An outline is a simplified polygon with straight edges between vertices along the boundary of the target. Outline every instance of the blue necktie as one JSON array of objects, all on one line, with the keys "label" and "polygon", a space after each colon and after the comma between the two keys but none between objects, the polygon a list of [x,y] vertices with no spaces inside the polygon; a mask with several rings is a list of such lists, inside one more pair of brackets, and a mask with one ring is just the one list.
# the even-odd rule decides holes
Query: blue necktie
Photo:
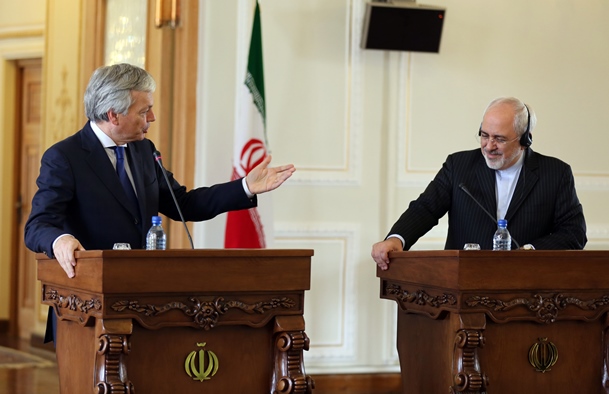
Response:
[{"label": "blue necktie", "polygon": [[137,212],[139,208],[139,203],[132,184],[125,169],[124,161],[125,159],[125,148],[122,146],[117,146],[112,148],[115,150],[117,162],[116,163],[116,170],[119,177],[120,182],[131,203],[133,204],[132,208]]}]

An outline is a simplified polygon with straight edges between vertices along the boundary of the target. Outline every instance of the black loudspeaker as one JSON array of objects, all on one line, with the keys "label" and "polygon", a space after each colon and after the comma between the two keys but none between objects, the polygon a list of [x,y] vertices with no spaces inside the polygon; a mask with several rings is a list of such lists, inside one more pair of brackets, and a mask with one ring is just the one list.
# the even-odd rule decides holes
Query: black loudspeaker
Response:
[{"label": "black loudspeaker", "polygon": [[418,5],[414,2],[402,3],[391,3],[367,2],[362,35],[361,48],[369,49],[426,52],[437,53],[439,50],[445,13],[445,9],[431,6]]},{"label": "black loudspeaker", "polygon": [[532,143],[532,135],[530,132],[530,112],[527,105],[525,103],[524,105],[527,111],[527,127],[520,139],[520,145],[528,148]]}]

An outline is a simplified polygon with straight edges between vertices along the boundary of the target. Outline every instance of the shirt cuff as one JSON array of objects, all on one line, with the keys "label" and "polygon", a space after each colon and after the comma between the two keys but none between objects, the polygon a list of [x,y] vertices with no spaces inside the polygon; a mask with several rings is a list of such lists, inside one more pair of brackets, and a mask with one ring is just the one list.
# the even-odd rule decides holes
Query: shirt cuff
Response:
[{"label": "shirt cuff", "polygon": [[59,236],[53,241],[52,246],[53,251],[55,246],[55,245],[60,238],[67,236],[73,236],[70,234],[65,233],[67,234],[63,234]]},{"label": "shirt cuff", "polygon": [[402,245],[402,249],[404,248],[405,242],[405,241],[402,236],[401,236],[397,234],[392,234],[386,237],[388,238],[385,239],[393,238],[397,238],[401,241]]},{"label": "shirt cuff", "polygon": [[246,178],[242,178],[242,182],[243,188],[248,198],[252,199],[255,195],[251,193],[247,185]]}]

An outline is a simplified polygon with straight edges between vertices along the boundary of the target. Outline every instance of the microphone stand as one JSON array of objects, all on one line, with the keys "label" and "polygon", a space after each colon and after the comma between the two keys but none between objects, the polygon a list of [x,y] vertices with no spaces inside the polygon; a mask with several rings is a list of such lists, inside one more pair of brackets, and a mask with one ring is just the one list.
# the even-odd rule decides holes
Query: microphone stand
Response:
[{"label": "microphone stand", "polygon": [[[465,183],[461,183],[460,185],[459,183],[459,188],[467,194],[493,221],[497,225],[497,221],[495,217],[490,214],[474,196],[470,193],[468,189],[464,184]],[[512,237],[512,240],[519,250],[520,246],[516,240]]]},{"label": "microphone stand", "polygon": [[173,200],[178,212],[183,225],[185,229],[192,249],[194,249],[194,245],[192,240],[191,235],[185,221],[179,205],[176,198],[172,188],[166,171],[162,163],[161,155],[159,151],[154,151],[153,155],[156,161],[161,169],[166,182]]}]

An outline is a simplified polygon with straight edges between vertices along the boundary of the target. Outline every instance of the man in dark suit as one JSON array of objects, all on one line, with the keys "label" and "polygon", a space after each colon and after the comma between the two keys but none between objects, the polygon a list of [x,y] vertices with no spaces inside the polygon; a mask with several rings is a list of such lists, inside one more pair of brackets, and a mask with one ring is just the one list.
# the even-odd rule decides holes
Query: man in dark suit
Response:
[{"label": "man in dark suit", "polygon": [[[160,212],[175,220],[180,218],[163,175],[153,156],[156,147],[146,136],[150,123],[155,121],[152,96],[155,86],[153,78],[143,69],[126,64],[98,68],[92,76],[85,94],[85,110],[89,121],[82,130],[49,148],[42,157],[40,174],[37,180],[38,190],[32,201],[32,211],[25,227],[25,242],[29,249],[56,257],[70,278],[74,276],[74,251],[88,249],[111,249],[115,243],[130,243],[133,248],[142,248],[152,217]],[[226,211],[251,208],[257,205],[256,195],[279,187],[295,170],[292,164],[269,169],[270,155],[243,179],[188,191],[168,173],[170,182],[185,219],[191,221],[206,220]],[[130,201],[117,176],[115,146],[125,146],[127,158],[125,166],[137,198],[137,206]]]},{"label": "man in dark suit", "polygon": [[[89,121],[82,130],[49,148],[42,157],[40,174],[37,180],[38,190],[33,198],[31,214],[25,226],[25,243],[29,249],[56,258],[69,277],[74,277],[76,262],[74,256],[75,250],[96,249],[112,249],[115,243],[129,243],[133,249],[144,248],[146,232],[151,225],[151,217],[161,213],[175,220],[181,220],[167,183],[153,155],[157,148],[146,137],[151,122],[155,120],[152,95],[156,85],[152,77],[144,69],[126,64],[98,68],[92,76],[85,93],[85,110]],[[268,156],[243,179],[188,191],[175,180],[169,171],[168,178],[184,217],[187,221],[203,221],[226,211],[251,208],[257,205],[256,195],[278,188],[296,170],[292,164],[272,168],[268,167],[271,158]],[[116,146],[125,146],[126,154],[124,165],[132,189],[123,188],[116,171]]]},{"label": "man in dark suit", "polygon": [[372,256],[378,266],[385,270],[389,265],[388,253],[392,251],[409,250],[417,240],[438,223],[439,219],[448,213],[448,231],[445,249],[462,249],[465,243],[478,243],[482,249],[492,249],[492,237],[496,229],[496,219],[507,219],[514,246],[529,249],[583,249],[587,241],[584,214],[575,190],[573,174],[569,165],[557,159],[534,152],[530,147],[536,119],[534,112],[518,98],[500,98],[491,102],[485,111],[479,133],[481,148],[449,155],[442,168],[423,193],[413,201],[393,226],[386,239],[373,245]]}]

